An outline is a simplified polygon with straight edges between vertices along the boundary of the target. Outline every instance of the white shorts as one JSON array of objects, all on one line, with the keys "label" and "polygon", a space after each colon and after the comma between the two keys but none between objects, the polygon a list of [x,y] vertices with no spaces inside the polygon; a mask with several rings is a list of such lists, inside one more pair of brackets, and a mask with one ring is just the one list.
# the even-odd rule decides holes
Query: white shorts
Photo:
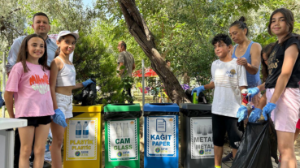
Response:
[{"label": "white shorts", "polygon": [[58,107],[64,114],[66,119],[74,117],[73,116],[73,112],[72,114],[73,107],[72,102],[73,100],[73,96],[71,94],[70,96],[61,94],[60,93],[56,93],[56,99]]}]

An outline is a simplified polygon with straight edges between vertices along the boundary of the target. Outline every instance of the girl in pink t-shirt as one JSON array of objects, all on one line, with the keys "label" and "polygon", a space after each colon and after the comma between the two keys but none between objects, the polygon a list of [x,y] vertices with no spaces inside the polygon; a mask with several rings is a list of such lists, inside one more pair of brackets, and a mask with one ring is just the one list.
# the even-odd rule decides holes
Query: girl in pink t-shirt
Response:
[{"label": "girl in pink t-shirt", "polygon": [[[18,118],[27,119],[27,126],[19,129],[19,133],[21,145],[19,163],[19,167],[29,167],[29,159],[32,149],[33,140],[35,141],[34,148],[34,155],[35,155],[33,167],[39,168],[43,167],[45,146],[50,127],[51,117],[54,113],[52,100],[50,92],[49,81],[50,73],[49,68],[47,65],[47,59],[46,44],[44,40],[40,35],[33,34],[26,37],[23,41],[17,58],[17,62],[13,67],[9,75],[4,96],[6,103],[6,105],[10,118]],[[15,114],[13,108],[13,104],[15,104]]]}]

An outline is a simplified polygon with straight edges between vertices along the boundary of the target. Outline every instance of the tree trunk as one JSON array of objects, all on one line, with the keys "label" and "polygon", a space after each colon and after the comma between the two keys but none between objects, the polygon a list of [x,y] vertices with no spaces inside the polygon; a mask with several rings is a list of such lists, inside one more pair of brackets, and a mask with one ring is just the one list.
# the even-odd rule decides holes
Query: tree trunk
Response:
[{"label": "tree trunk", "polygon": [[153,35],[147,26],[144,20],[136,6],[135,0],[118,0],[120,6],[129,30],[131,34],[135,39],[151,62],[151,66],[156,73],[157,73],[161,80],[164,84],[166,92],[169,98],[175,103],[179,104],[183,102],[190,102],[175,76],[166,65],[164,60],[156,49]]}]

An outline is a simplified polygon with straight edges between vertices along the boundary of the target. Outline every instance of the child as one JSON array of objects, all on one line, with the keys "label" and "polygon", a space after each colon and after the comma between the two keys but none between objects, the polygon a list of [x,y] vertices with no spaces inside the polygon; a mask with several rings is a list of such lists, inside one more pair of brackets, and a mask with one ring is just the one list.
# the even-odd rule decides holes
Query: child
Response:
[{"label": "child", "polygon": [[[4,97],[6,101],[6,105],[10,118],[18,118],[27,119],[27,126],[19,129],[19,133],[21,144],[19,163],[19,167],[25,168],[29,168],[29,159],[32,149],[33,140],[35,141],[33,150],[35,156],[33,164],[33,167],[38,168],[42,168],[44,163],[44,157],[45,145],[50,127],[51,117],[54,113],[53,105],[50,92],[49,83],[49,79],[50,73],[49,68],[47,65],[47,59],[46,44],[43,38],[35,33],[26,37],[23,41],[18,55],[17,62],[12,69],[9,76]],[[13,110],[13,103],[15,103],[15,114]]]},{"label": "child", "polygon": [[193,96],[193,92],[197,91],[197,96],[201,92],[207,89],[215,89],[212,107],[213,141],[214,145],[215,163],[215,168],[221,168],[221,161],[223,152],[224,138],[226,131],[229,136],[230,145],[233,149],[233,157],[235,157],[238,148],[235,143],[241,141],[242,132],[238,130],[237,123],[237,118],[236,118],[238,109],[241,104],[241,94],[239,89],[245,89],[247,85],[246,71],[244,67],[237,64],[237,59],[231,57],[230,51],[232,48],[232,41],[228,36],[223,34],[219,34],[213,38],[212,43],[214,46],[215,53],[220,59],[213,62],[211,68],[212,79],[210,83],[206,85],[196,88],[191,91]]},{"label": "child", "polygon": [[277,132],[278,145],[278,149],[281,155],[281,168],[295,168],[297,163],[294,151],[294,136],[297,122],[299,118],[300,98],[299,82],[300,68],[299,70],[300,62],[299,56],[300,44],[299,39],[293,34],[294,18],[293,14],[289,9],[281,8],[276,10],[272,13],[268,27],[268,31],[270,35],[276,34],[278,40],[275,45],[268,60],[268,77],[265,84],[267,100],[267,104],[263,109],[263,115],[266,120],[271,114],[271,117],[274,122],[275,128]]},{"label": "child", "polygon": [[[273,47],[274,47],[275,43],[272,43],[268,45],[262,50],[262,64],[263,66],[262,71],[263,77],[263,81],[265,81],[268,76],[268,59]],[[249,122],[256,122],[260,117],[262,112],[262,108],[266,105],[267,101],[266,94],[264,94],[262,98],[261,97],[260,102],[257,108],[254,108],[256,109],[252,111],[249,117]],[[258,86],[255,90],[251,89],[248,89],[248,92],[253,92],[253,94],[257,94],[260,91],[265,90],[265,83],[261,84],[263,85]],[[300,119],[299,119],[296,126],[296,130],[294,136],[294,141],[298,140],[297,139],[297,137],[300,131]],[[279,161],[281,162],[281,157],[280,155]]]},{"label": "child", "polygon": [[[267,77],[268,77],[268,59],[273,47],[274,47],[275,43],[271,43],[264,47],[261,52],[261,60],[262,68],[261,72],[263,76],[263,82],[265,82]],[[257,121],[260,117],[262,112],[262,109],[266,104],[267,99],[265,94],[264,93],[259,102],[259,103],[254,110],[250,113],[248,121],[253,123]],[[254,94],[255,95],[261,91],[266,89],[264,87],[265,83],[264,83],[255,88],[248,88],[248,93],[252,94],[251,95],[251,98]]]},{"label": "child", "polygon": [[[74,65],[69,61],[69,55],[74,51],[76,42],[80,36],[75,32],[65,31],[61,31],[58,35],[57,40],[57,44],[58,48],[55,54],[55,58],[51,64],[50,81],[50,86],[54,110],[55,108],[55,113],[64,113],[66,120],[72,117],[72,98],[72,90],[84,87],[94,82],[90,79],[81,83],[76,83],[76,74]],[[61,153],[61,147],[63,143],[63,140],[65,128],[52,121],[51,123],[51,127],[53,138],[51,149],[52,165],[53,168],[62,168]]]}]

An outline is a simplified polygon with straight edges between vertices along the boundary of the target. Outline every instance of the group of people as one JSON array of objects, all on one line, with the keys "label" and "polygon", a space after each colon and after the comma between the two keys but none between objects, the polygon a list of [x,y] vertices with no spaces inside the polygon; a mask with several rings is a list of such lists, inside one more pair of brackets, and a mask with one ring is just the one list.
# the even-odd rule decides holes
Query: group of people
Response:
[{"label": "group of people", "polygon": [[[199,93],[208,89],[214,89],[214,93],[212,107],[212,112],[213,138],[215,159],[215,168],[221,168],[225,132],[228,135],[233,157],[235,157],[237,152],[238,147],[236,142],[240,142],[243,131],[244,125],[243,121],[254,123],[261,118],[262,113],[264,120],[272,119],[277,134],[278,148],[280,155],[280,168],[296,168],[297,164],[294,149],[294,141],[299,133],[300,127],[300,91],[299,87],[300,75],[300,36],[293,33],[294,19],[293,13],[289,9],[281,8],[276,10],[271,14],[268,26],[268,34],[277,36],[277,42],[267,45],[262,49],[260,44],[250,41],[247,37],[249,31],[244,16],[232,23],[229,29],[229,36],[225,34],[219,34],[214,37],[212,41],[215,53],[219,59],[213,62],[211,68],[211,72],[212,78],[210,83],[193,89],[192,94],[195,92]],[[255,108],[249,108],[249,104],[242,100],[241,90],[247,89],[248,96],[251,98]],[[262,63],[263,82],[261,85],[260,74],[260,64]],[[232,39],[237,44],[232,46]],[[262,97],[260,92],[266,90]]]},{"label": "group of people", "polygon": [[[79,37],[78,32],[60,31],[56,38],[56,42],[52,41],[48,35],[51,28],[49,18],[45,13],[40,12],[34,14],[32,27],[35,33],[27,36],[23,36],[15,39],[10,49],[7,61],[6,70],[8,77],[4,95],[5,104],[10,118],[27,119],[27,126],[22,128],[16,129],[15,144],[14,167],[23,168],[30,168],[28,167],[41,168],[47,163],[44,160],[45,147],[50,127],[52,135],[51,155],[52,161],[52,168],[62,168],[61,148],[63,144],[64,132],[68,122],[68,119],[73,117],[72,111],[73,107],[72,103],[73,99],[72,90],[88,86],[95,82],[89,79],[81,83],[76,83],[76,71],[71,56],[74,52],[76,43]],[[118,49],[120,53],[118,61],[120,71],[118,75],[122,78],[130,76],[135,68],[134,58],[130,53],[126,51],[126,43],[122,41],[118,45]],[[126,92],[130,95],[130,89]]]},{"label": "group of people", "polygon": [[[300,36],[293,33],[294,17],[291,11],[284,8],[276,9],[271,15],[268,29],[269,35],[277,35],[277,42],[269,45],[262,49],[261,45],[252,41],[247,38],[249,31],[244,17],[232,23],[229,29],[230,38],[227,34],[217,34],[212,41],[215,53],[220,58],[213,62],[211,68],[212,79],[210,83],[192,90],[198,94],[206,89],[215,89],[212,107],[213,138],[215,158],[215,167],[220,168],[222,158],[225,132],[228,134],[233,157],[235,157],[238,148],[235,143],[241,141],[244,124],[242,122],[238,128],[237,123],[242,121],[255,122],[262,116],[266,119],[272,118],[277,132],[278,148],[281,158],[281,168],[296,168],[296,159],[294,151],[294,141],[298,135],[294,133],[297,127],[299,133],[300,125],[299,121],[300,113],[300,92],[299,88],[300,74],[300,61],[299,57],[300,45]],[[94,82],[89,79],[81,83],[76,83],[76,73],[75,68],[69,57],[74,50],[79,36],[77,32],[63,31],[59,32],[56,43],[49,39],[50,23],[47,14],[41,12],[34,14],[32,27],[36,33],[16,39],[10,49],[6,68],[8,79],[4,95],[7,108],[10,118],[22,118],[28,120],[28,126],[17,130],[20,140],[20,145],[15,145],[18,154],[14,156],[18,167],[23,168],[29,168],[29,159],[33,149],[34,156],[33,167],[39,168],[43,167],[45,146],[46,141],[50,127],[53,135],[53,140],[51,148],[52,168],[62,168],[61,149],[65,129],[68,119],[72,117],[72,90],[86,86]],[[120,77],[130,76],[135,67],[134,58],[126,49],[126,43],[122,41],[118,44],[119,55],[118,62],[120,70]],[[249,110],[248,105],[242,101],[241,89],[247,89],[252,98],[255,108],[254,110]],[[260,79],[260,66],[262,64],[263,85]],[[267,90],[261,98],[260,91]],[[232,40],[237,44],[233,47]],[[130,88],[126,93],[130,94]],[[14,113],[13,106],[16,108]]]},{"label": "group of people", "polygon": [[53,138],[51,147],[52,165],[53,168],[62,168],[61,153],[61,149],[63,142],[64,132],[67,125],[67,120],[72,117],[72,90],[78,88],[85,87],[94,82],[90,79],[80,83],[76,83],[76,73],[75,68],[69,57],[74,50],[79,36],[77,32],[63,31],[60,32],[55,43],[47,36],[50,29],[50,24],[48,16],[41,12],[34,14],[32,27],[36,33],[30,35],[17,38],[12,45],[9,52],[8,61],[6,67],[8,78],[4,95],[7,110],[10,118],[18,118],[27,120],[27,126],[16,130],[15,151],[15,167],[26,168],[30,166],[29,160],[30,156],[33,161],[32,167],[42,168],[44,164],[44,160],[45,146],[50,127],[52,132]]}]

